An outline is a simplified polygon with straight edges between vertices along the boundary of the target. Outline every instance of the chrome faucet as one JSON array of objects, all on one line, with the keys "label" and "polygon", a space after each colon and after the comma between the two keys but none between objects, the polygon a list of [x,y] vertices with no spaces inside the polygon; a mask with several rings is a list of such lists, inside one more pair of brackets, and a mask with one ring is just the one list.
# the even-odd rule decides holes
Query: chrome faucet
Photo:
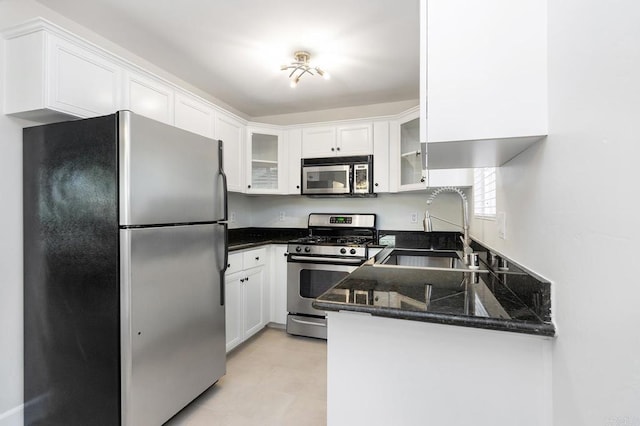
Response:
[{"label": "chrome faucet", "polygon": [[[443,192],[453,192],[458,194],[461,198],[462,203],[463,223],[462,227],[464,236],[462,239],[463,245],[463,251],[465,255],[465,262],[468,254],[473,252],[470,246],[469,229],[468,199],[464,192],[458,188],[449,186],[441,187],[432,192],[426,202],[429,206],[439,194]],[[428,227],[431,231],[431,216],[427,210],[425,213],[425,230],[426,232]]]}]

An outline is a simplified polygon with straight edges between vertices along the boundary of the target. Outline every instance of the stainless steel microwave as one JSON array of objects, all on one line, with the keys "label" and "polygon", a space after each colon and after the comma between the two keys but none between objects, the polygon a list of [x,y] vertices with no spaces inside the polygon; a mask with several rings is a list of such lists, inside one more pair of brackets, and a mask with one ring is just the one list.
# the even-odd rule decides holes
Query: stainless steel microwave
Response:
[{"label": "stainless steel microwave", "polygon": [[373,194],[373,155],[364,156],[336,157],[302,159],[301,176],[301,195],[331,195],[360,196]]}]

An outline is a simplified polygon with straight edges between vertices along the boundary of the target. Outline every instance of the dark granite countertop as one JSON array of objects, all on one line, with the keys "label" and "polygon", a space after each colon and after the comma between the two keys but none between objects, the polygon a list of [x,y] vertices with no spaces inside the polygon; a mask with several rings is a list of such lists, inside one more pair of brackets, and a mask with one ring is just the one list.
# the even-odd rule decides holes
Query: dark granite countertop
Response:
[{"label": "dark granite countertop", "polygon": [[[555,336],[555,328],[551,320],[550,284],[511,262],[508,270],[499,270],[490,261],[489,250],[474,241],[473,248],[479,253],[484,272],[465,272],[457,270],[442,270],[380,265],[370,260],[313,302],[315,308],[327,311],[355,311],[378,316],[521,333],[544,336]],[[396,233],[395,247],[411,248],[457,249],[457,233],[430,235],[423,233]],[[386,255],[383,251],[377,258]]]},{"label": "dark granite countertop", "polygon": [[308,230],[305,228],[268,228],[251,227],[247,228],[243,228],[229,229],[229,252],[233,251],[257,247],[267,244],[286,244],[290,240],[299,238],[308,235]]}]

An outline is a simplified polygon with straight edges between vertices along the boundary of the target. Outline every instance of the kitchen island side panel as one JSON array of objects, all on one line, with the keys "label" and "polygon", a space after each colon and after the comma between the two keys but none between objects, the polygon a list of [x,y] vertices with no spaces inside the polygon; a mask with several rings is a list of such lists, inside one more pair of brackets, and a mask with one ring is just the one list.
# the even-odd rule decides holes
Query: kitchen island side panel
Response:
[{"label": "kitchen island side panel", "polygon": [[23,165],[24,193],[24,405],[25,425],[118,425],[120,420],[119,259],[116,121],[116,115],[24,129]]},{"label": "kitchen island side panel", "polygon": [[[547,426],[552,424],[551,375],[552,371],[551,354],[553,339],[548,337],[373,316],[366,314],[342,311],[328,313],[327,325],[328,333],[327,360],[327,426],[357,425],[380,426],[392,425],[485,426]],[[354,409],[354,407],[376,407],[373,409]]]}]

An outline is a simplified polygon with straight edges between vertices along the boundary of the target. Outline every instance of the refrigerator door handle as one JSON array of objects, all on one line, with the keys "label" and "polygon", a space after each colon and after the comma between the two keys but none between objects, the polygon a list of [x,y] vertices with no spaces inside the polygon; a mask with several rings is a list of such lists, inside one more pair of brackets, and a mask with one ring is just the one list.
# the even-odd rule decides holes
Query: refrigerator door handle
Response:
[{"label": "refrigerator door handle", "polygon": [[222,269],[220,271],[220,305],[223,306],[225,305],[225,274],[228,267],[228,245],[229,247],[228,240],[228,227],[227,223],[220,223],[224,228],[224,260]]},{"label": "refrigerator door handle", "polygon": [[219,173],[222,178],[223,182],[223,198],[224,196],[223,204],[224,208],[223,215],[223,221],[228,221],[228,198],[227,187],[228,189],[227,181],[227,177],[224,171],[223,166],[223,141],[218,139],[218,146],[219,154],[218,152],[219,164]]}]

